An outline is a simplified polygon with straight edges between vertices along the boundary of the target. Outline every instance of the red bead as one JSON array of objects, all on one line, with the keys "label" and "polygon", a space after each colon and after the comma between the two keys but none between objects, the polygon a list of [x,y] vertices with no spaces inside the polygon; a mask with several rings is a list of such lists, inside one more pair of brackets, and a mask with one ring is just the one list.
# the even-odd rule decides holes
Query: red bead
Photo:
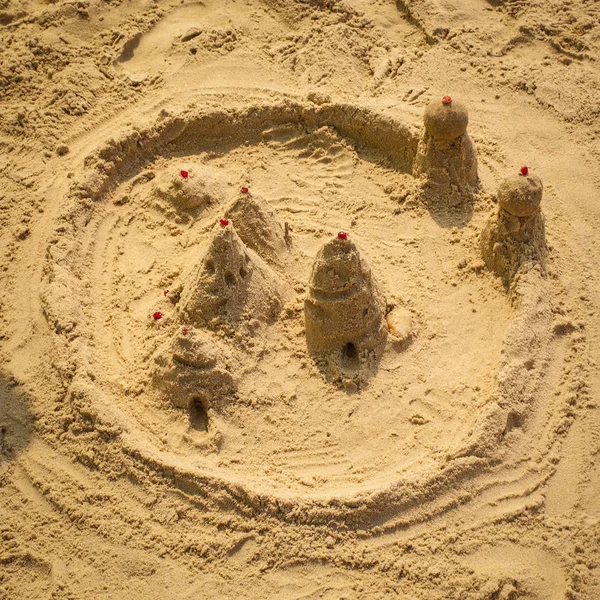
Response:
[{"label": "red bead", "polygon": [[522,166],[520,170],[520,173],[525,176],[527,176],[529,171],[527,166]]},{"label": "red bead", "polygon": [[189,326],[185,326],[182,328],[182,332],[185,336],[189,332],[190,328]]},{"label": "red bead", "polygon": [[247,193],[249,192],[249,188],[245,187],[242,187],[241,190],[242,193]]},{"label": "red bead", "polygon": [[157,311],[152,314],[154,320],[160,320],[162,317],[163,316],[161,312]]},{"label": "red bead", "polygon": [[339,232],[337,237],[341,240],[346,240],[347,238],[347,233],[345,232]]},{"label": "red bead", "polygon": [[450,105],[452,102],[452,98],[449,96],[447,95],[442,98],[442,103],[445,105]]},{"label": "red bead", "polygon": [[229,220],[224,218],[219,220],[219,225],[220,223],[221,227],[227,227],[229,224]]},{"label": "red bead", "polygon": [[163,292],[164,296],[168,296],[167,295],[169,292],[169,290],[166,290]]},{"label": "red bead", "polygon": [[181,177],[185,179],[187,179],[189,176],[189,172],[185,170],[181,170],[180,173]]}]

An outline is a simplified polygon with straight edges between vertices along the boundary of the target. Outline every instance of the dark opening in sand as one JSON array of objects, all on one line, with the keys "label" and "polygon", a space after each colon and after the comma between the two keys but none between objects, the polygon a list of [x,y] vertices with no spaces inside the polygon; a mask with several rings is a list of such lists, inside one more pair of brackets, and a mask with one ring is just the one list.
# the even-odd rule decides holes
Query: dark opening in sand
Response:
[{"label": "dark opening in sand", "polygon": [[193,429],[200,431],[204,431],[208,432],[209,419],[207,409],[204,402],[201,398],[195,397],[190,403],[189,414],[190,424]]},{"label": "dark opening in sand", "polygon": [[355,345],[351,342],[349,342],[342,348],[342,364],[345,369],[353,370],[359,368],[359,359],[358,352]]}]

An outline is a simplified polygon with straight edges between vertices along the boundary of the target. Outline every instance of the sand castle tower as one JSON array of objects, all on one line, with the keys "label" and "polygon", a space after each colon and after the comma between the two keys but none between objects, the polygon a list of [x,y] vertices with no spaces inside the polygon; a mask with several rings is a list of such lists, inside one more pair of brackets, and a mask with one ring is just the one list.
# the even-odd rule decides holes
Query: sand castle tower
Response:
[{"label": "sand castle tower", "polygon": [[226,348],[220,344],[210,333],[186,325],[180,328],[169,343],[158,351],[155,357],[155,368],[153,374],[155,386],[164,393],[176,407],[188,409],[195,416],[208,415],[209,409],[218,408],[235,393],[235,383],[231,371],[231,359]]},{"label": "sand castle tower", "polygon": [[497,192],[498,204],[498,212],[491,216],[484,228],[481,237],[481,248],[484,261],[489,269],[503,278],[508,285],[516,273],[526,263],[538,263],[544,268],[547,253],[544,222],[540,206],[544,187],[539,177],[530,173],[527,167],[522,167],[520,174],[505,179],[500,185]]},{"label": "sand castle tower", "polygon": [[305,324],[307,344],[310,351],[326,361],[328,374],[333,379],[352,379],[359,383],[370,366],[376,363],[385,346],[387,335],[385,316],[386,300],[373,278],[370,268],[355,245],[345,233],[339,233],[337,237],[327,242],[319,251],[313,265],[309,283],[309,292],[305,302]]},{"label": "sand castle tower", "polygon": [[181,316],[185,321],[213,329],[228,327],[235,329],[245,317],[256,319],[266,322],[271,321],[278,313],[282,305],[282,285],[278,277],[266,263],[252,250],[246,247],[235,230],[232,221],[221,219],[219,223],[214,227],[208,248],[185,280],[178,305]]},{"label": "sand castle tower", "polygon": [[460,102],[445,96],[432,102],[425,108],[424,119],[424,130],[418,146],[413,175],[424,177],[429,185],[456,189],[460,195],[470,194],[475,190],[478,183],[476,151],[467,132],[468,118],[467,108]]},{"label": "sand castle tower", "polygon": [[243,242],[265,260],[273,264],[279,265],[288,248],[285,232],[277,217],[275,210],[263,199],[252,195],[249,191],[241,194],[230,206],[225,213],[226,218],[230,219],[236,223],[236,231]]}]

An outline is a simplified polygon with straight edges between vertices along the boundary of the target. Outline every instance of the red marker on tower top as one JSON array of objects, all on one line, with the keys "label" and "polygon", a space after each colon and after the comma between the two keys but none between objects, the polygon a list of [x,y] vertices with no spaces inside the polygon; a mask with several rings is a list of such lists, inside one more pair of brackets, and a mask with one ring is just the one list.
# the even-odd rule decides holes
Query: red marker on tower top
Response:
[{"label": "red marker on tower top", "polygon": [[442,98],[442,103],[445,105],[451,105],[452,103],[452,98],[449,96],[447,95]]},{"label": "red marker on tower top", "polygon": [[528,175],[529,171],[528,167],[526,166],[522,166],[520,170],[521,175],[526,176]]},{"label": "red marker on tower top", "polygon": [[249,192],[249,188],[247,187],[241,187],[241,190],[239,190],[243,193],[247,193]]},{"label": "red marker on tower top", "polygon": [[224,218],[223,218],[219,220],[219,224],[224,228],[228,226],[229,224],[229,220]]},{"label": "red marker on tower top", "polygon": [[342,231],[343,232],[339,232],[337,236],[339,240],[346,240],[347,238],[347,233]]},{"label": "red marker on tower top", "polygon": [[152,316],[154,320],[160,320],[163,316],[161,312],[159,311],[155,311]]},{"label": "red marker on tower top", "polygon": [[180,170],[180,174],[182,178],[187,179],[189,176],[189,172],[185,170]]}]

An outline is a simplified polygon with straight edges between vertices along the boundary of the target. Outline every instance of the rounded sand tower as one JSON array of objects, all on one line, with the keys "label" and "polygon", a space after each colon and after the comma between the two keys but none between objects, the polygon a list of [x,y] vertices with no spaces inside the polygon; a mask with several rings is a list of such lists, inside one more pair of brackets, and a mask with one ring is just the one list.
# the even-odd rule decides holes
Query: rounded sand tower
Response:
[{"label": "rounded sand tower", "polygon": [[424,129],[418,146],[413,175],[423,177],[431,186],[441,186],[451,190],[455,188],[460,195],[470,195],[476,189],[478,180],[476,151],[467,132],[469,118],[467,108],[460,102],[445,96],[432,102],[425,108],[424,119]]},{"label": "rounded sand tower", "polygon": [[179,311],[184,321],[213,329],[225,326],[235,329],[245,317],[268,322],[275,318],[282,306],[282,286],[278,277],[266,263],[253,251],[246,247],[235,231],[233,223],[226,219],[222,219],[214,228],[208,248],[191,272],[185,279],[178,306]]},{"label": "rounded sand tower", "polygon": [[221,408],[235,393],[236,388],[231,366],[231,359],[226,348],[219,343],[215,337],[207,332],[196,329],[192,326],[186,325],[179,328],[171,340],[157,352],[154,358],[154,370],[152,374],[155,385],[175,407],[189,409],[191,418],[197,420],[202,430],[202,420],[208,421],[209,410]]},{"label": "rounded sand tower", "polygon": [[540,208],[543,190],[543,186],[539,177],[530,173],[527,168],[523,167],[520,174],[509,177],[500,184],[497,194],[498,202],[498,212],[491,216],[484,228],[481,237],[481,248],[484,261],[489,269],[504,279],[508,286],[518,270],[527,263],[538,263],[545,269],[546,251],[544,219]]},{"label": "rounded sand tower", "polygon": [[373,278],[371,270],[354,243],[343,233],[328,242],[319,250],[313,266],[309,284],[309,292],[305,302],[305,324],[307,344],[310,351],[326,363],[327,374],[331,379],[340,381],[351,380],[358,384],[363,380],[383,352],[387,337],[385,318],[386,300]]}]

